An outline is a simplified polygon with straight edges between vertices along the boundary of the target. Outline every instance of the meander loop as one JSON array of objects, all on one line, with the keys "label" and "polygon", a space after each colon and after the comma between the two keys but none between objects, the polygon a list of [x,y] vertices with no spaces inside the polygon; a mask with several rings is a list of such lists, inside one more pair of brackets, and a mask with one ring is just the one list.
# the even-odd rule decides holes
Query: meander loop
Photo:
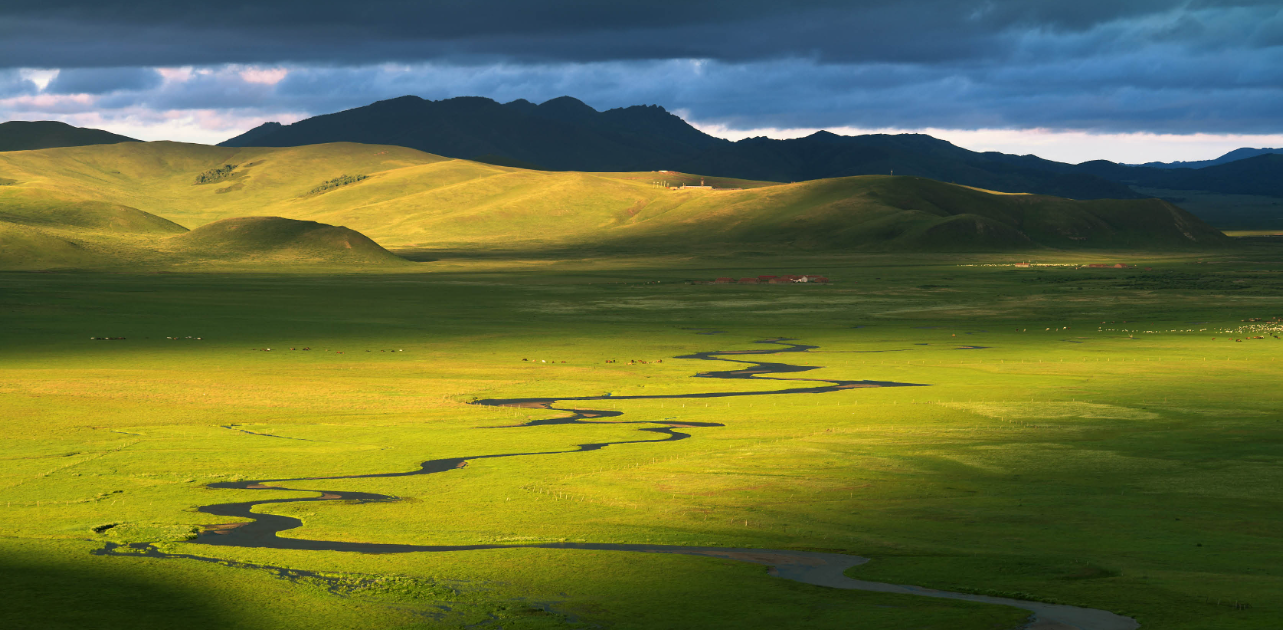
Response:
[{"label": "meander loop", "polygon": [[[207,528],[192,543],[213,546],[353,552],[372,554],[458,551],[517,548],[563,549],[681,554],[718,557],[770,566],[771,574],[789,580],[833,588],[895,593],[1005,605],[1031,611],[1033,619],[1027,630],[1133,630],[1140,625],[1133,619],[1100,610],[857,580],[845,576],[845,570],[868,562],[867,558],[842,554],[785,550],[604,543],[580,543],[429,545],[327,541],[280,537],[276,534],[303,526],[301,519],[252,511],[258,505],[331,501],[358,503],[397,501],[396,497],[371,493],[303,488],[286,488],[279,485],[310,481],[402,477],[443,473],[463,468],[468,462],[485,459],[560,455],[592,451],[611,446],[684,440],[692,436],[676,428],[704,428],[725,426],[717,423],[658,420],[618,421],[602,420],[624,415],[618,411],[555,407],[556,402],[605,400],[679,400],[825,393],[860,388],[922,386],[918,384],[880,381],[782,378],[764,376],[770,374],[793,374],[813,370],[819,367],[729,358],[806,352],[817,347],[790,343],[782,338],[756,342],[778,346],[770,349],[702,352],[674,358],[740,363],[745,368],[697,373],[698,378],[824,383],[776,390],[659,395],[613,395],[549,398],[485,399],[472,402],[477,405],[553,409],[569,412],[569,416],[533,421],[501,428],[529,427],[556,424],[659,424],[637,430],[666,436],[659,439],[580,444],[572,450],[493,454],[436,459],[422,462],[416,471],[208,483],[207,488],[318,493],[316,497],[274,499],[210,505],[199,508],[201,512],[222,517],[250,519]],[[124,552],[112,543],[95,553],[102,555],[139,555],[207,560],[217,560],[189,554],[167,554],[147,543],[125,546],[134,551]]]}]

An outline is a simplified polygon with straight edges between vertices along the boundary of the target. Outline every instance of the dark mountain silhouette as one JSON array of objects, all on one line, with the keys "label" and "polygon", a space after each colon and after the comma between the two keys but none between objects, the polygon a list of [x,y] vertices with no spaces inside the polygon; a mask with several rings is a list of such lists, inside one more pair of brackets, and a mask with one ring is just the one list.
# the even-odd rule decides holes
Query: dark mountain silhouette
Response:
[{"label": "dark mountain silhouette", "polygon": [[681,170],[710,175],[779,181],[797,181],[853,175],[882,174],[912,175],[1005,192],[1029,192],[1077,199],[1134,198],[1139,196],[1127,187],[1092,175],[1075,172],[1072,166],[1035,157],[973,152],[928,135],[919,134],[842,136],[822,131],[804,138],[785,140],[752,138],[710,150],[688,162]]},{"label": "dark mountain silhouette", "polygon": [[[250,130],[230,140],[220,144],[220,146],[258,146],[260,142],[272,134],[282,129],[283,125],[278,122],[267,122]],[[232,145],[228,144],[234,140],[239,141],[239,144]]]},{"label": "dark mountain silhouette", "polygon": [[338,113],[319,116],[288,125],[266,124],[225,142],[220,146],[295,146],[343,141],[404,146],[443,156],[499,163],[524,164],[547,170],[629,171],[673,168],[673,162],[688,159],[716,145],[731,143],[702,133],[657,106],[638,106],[599,112],[571,97],[562,97],[537,105],[524,100],[501,104],[487,98],[465,97],[436,101],[406,96]]},{"label": "dark mountain silhouette", "polygon": [[845,137],[822,131],[806,138],[783,140],[756,138],[732,142],[705,134],[659,106],[636,106],[599,112],[572,97],[561,97],[537,105],[523,99],[503,104],[483,97],[464,97],[434,101],[408,96],[285,125],[268,123],[227,141],[220,146],[295,146],[343,141],[404,146],[443,156],[550,170],[615,171],[672,170],[718,176],[786,182],[845,176],[895,172],[1008,192],[1031,192],[1083,199],[1139,197],[1125,186],[1072,171],[1072,167],[1034,157],[972,152],[926,135],[884,135]]},{"label": "dark mountain silhouette", "polygon": [[1123,165],[1105,161],[1086,162],[1075,167],[1078,171],[1091,174],[1109,180],[1141,187],[1283,197],[1283,154],[1271,153],[1197,169],[1159,169]]},{"label": "dark mountain silhouette", "polygon": [[286,125],[268,123],[225,142],[221,146],[297,146],[341,141],[404,146],[443,156],[545,170],[616,171],[670,170],[714,176],[784,182],[870,174],[912,175],[1004,192],[1028,192],[1076,199],[1141,198],[1135,187],[1283,196],[1283,155],[1271,154],[1235,160],[1201,169],[1141,167],[1098,161],[1074,165],[1034,157],[970,151],[933,137],[919,134],[842,136],[822,131],[804,138],[780,140],[759,137],[733,142],[705,134],[659,106],[636,106],[600,112],[571,97],[560,97],[537,105],[523,99],[504,104],[483,97],[464,97],[435,101],[406,96]]},{"label": "dark mountain silhouette", "polygon": [[1266,154],[1283,154],[1283,148],[1240,148],[1229,152],[1217,158],[1211,160],[1164,162],[1150,162],[1138,165],[1151,168],[1166,169],[1188,168],[1196,169],[1223,164]]},{"label": "dark mountain silhouette", "polygon": [[114,144],[122,142],[138,142],[134,139],[97,129],[81,128],[55,121],[11,121],[0,123],[0,151],[17,151],[105,144]]},{"label": "dark mountain silhouette", "polygon": [[[1283,197],[1283,153],[1271,153],[1219,165],[1206,167],[1185,175],[1183,179],[1184,187],[1215,192]],[[1168,181],[1168,187],[1173,187],[1172,182]]]}]

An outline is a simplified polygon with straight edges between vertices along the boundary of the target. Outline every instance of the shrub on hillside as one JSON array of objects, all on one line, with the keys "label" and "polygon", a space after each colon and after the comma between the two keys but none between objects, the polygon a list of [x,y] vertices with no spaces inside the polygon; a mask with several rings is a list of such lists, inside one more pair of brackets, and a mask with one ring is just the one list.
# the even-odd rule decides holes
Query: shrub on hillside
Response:
[{"label": "shrub on hillside", "polygon": [[367,179],[368,175],[345,175],[326,181],[314,188],[308,191],[307,195],[312,195],[319,194]]},{"label": "shrub on hillside", "polygon": [[207,184],[222,181],[229,178],[238,165],[226,164],[220,167],[208,170],[197,176],[194,184]]}]

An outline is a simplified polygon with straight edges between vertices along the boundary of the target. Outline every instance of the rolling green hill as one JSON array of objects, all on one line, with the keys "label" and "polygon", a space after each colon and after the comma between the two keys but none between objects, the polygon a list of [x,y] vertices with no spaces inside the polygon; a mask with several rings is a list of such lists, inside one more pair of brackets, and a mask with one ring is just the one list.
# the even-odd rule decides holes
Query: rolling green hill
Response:
[{"label": "rolling green hill", "polygon": [[[671,189],[656,183],[699,185],[700,176],[667,172],[617,173],[545,172],[444,158],[405,148],[344,143],[284,148],[232,148],[172,143],[129,143],[0,154],[0,177],[13,182],[0,188],[0,220],[30,228],[49,223],[86,234],[128,233],[136,240],[181,229],[171,221],[196,228],[229,218],[266,215],[346,226],[391,249],[457,250],[462,249],[506,250],[591,249],[600,251],[811,250],[975,251],[1043,248],[1181,248],[1222,246],[1228,239],[1174,205],[1156,199],[1076,201],[1046,196],[997,193],[915,177],[859,176],[785,184],[707,177],[708,188]],[[286,224],[262,224],[262,229],[282,230]],[[207,243],[205,236],[191,236],[191,243]]]},{"label": "rolling green hill", "polygon": [[[315,268],[319,266],[334,270],[397,267],[412,264],[389,252],[360,233],[346,228],[277,217],[244,217],[218,221],[191,231],[176,225],[178,231],[112,232],[70,225],[34,225],[0,220],[0,269],[156,269],[165,268],[196,269],[232,267]],[[164,220],[149,214],[132,210],[150,220]],[[114,209],[106,209],[103,214],[110,214]]]},{"label": "rolling green hill", "polygon": [[225,261],[238,261],[349,264],[393,264],[405,262],[367,237],[351,229],[314,222],[272,217],[244,217],[216,221],[169,240],[175,252],[186,256]]},{"label": "rolling green hill", "polygon": [[66,268],[82,268],[112,266],[114,259],[84,244],[80,238],[62,236],[42,229],[0,221],[0,269],[11,270]]},{"label": "rolling green hill", "polygon": [[0,221],[38,227],[77,228],[114,233],[146,233],[169,234],[186,232],[185,228],[164,218],[127,206],[107,201],[89,200],[68,200],[46,191],[23,191],[8,198],[0,211]]},{"label": "rolling green hill", "polygon": [[117,267],[157,259],[155,248],[169,237],[187,232],[186,228],[166,219],[131,207],[108,201],[70,197],[45,188],[6,186],[0,208],[0,269],[94,268]]},{"label": "rolling green hill", "polygon": [[358,232],[342,227],[278,217],[242,217],[217,221],[191,231],[181,225],[142,210],[109,201],[87,199],[69,194],[61,196],[46,188],[29,187],[10,190],[0,205],[0,269],[125,268],[237,266],[270,264],[275,267],[295,265],[346,267],[394,266],[409,264]]}]

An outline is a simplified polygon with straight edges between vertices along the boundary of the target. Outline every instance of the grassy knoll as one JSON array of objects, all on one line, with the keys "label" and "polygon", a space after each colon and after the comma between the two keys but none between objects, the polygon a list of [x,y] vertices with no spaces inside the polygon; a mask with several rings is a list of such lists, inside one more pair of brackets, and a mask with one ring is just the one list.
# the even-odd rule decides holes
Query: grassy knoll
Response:
[{"label": "grassy knoll", "polygon": [[[175,625],[268,628],[456,627],[486,621],[507,628],[807,627],[1015,628],[1025,614],[999,607],[823,589],[769,578],[761,567],[708,558],[535,549],[378,556],[211,547],[183,542],[211,520],[195,506],[264,498],[252,491],[206,489],[214,481],[405,471],[430,458],[566,450],[581,443],[657,439],[632,424],[497,428],[558,412],[469,406],[477,398],[777,389],[780,384],[690,378],[710,364],[671,358],[691,351],[752,348],[754,340],[788,335],[820,349],[784,360],[823,368],[797,376],[920,382],[926,387],[700,401],[602,401],[582,406],[625,411],[624,420],[719,422],[725,427],[687,429],[692,439],[557,455],[476,460],[461,470],[424,477],[295,482],[288,487],[362,490],[402,497],[388,504],[299,503],[261,508],[305,521],[288,535],[316,539],[432,544],[579,541],[833,550],[871,557],[852,577],[1058,601],[1125,612],[1149,628],[1273,628],[1283,623],[1280,479],[1283,398],[1276,385],[1283,336],[1277,323],[1241,321],[1283,315],[1283,271],[1275,248],[1224,255],[1056,254],[1045,263],[1126,262],[1142,269],[1013,268],[1016,257],[886,256],[542,260],[452,259],[379,275],[0,273],[0,532],[0,564],[24,578],[4,593],[25,593],[0,609],[3,627],[146,627]],[[830,286],[689,286],[683,279],[816,272],[835,279]],[[155,542],[168,551],[224,559],[228,564],[90,555],[108,542]]]},{"label": "grassy knoll", "polygon": [[0,268],[27,270],[74,269],[121,270],[226,269],[301,268],[314,273],[320,268],[336,268],[347,271],[357,270],[404,269],[412,263],[391,253],[359,232],[342,227],[279,217],[240,217],[216,221],[191,231],[166,219],[132,208],[102,202],[88,201],[63,206],[53,202],[30,206],[16,204],[0,215]]},{"label": "grassy knoll", "polygon": [[257,263],[279,260],[293,263],[312,262],[335,264],[388,266],[398,267],[407,263],[355,230],[313,222],[273,217],[242,217],[217,221],[168,240],[171,257],[187,263],[194,257],[218,264],[247,261]]},{"label": "grassy knoll", "polygon": [[1159,199],[1076,201],[1043,196],[1002,194],[914,177],[866,176],[773,185],[742,180],[708,179],[717,189],[668,189],[654,184],[696,184],[700,176],[676,173],[593,173],[536,171],[440,157],[403,148],[345,143],[286,148],[230,148],[160,142],[134,143],[0,154],[0,177],[15,183],[0,187],[0,222],[10,208],[67,207],[104,203],[138,210],[193,228],[229,218],[268,215],[349,227],[393,249],[515,251],[575,250],[595,253],[782,250],[973,251],[1083,247],[1204,248],[1225,245],[1228,239],[1179,208]]}]

